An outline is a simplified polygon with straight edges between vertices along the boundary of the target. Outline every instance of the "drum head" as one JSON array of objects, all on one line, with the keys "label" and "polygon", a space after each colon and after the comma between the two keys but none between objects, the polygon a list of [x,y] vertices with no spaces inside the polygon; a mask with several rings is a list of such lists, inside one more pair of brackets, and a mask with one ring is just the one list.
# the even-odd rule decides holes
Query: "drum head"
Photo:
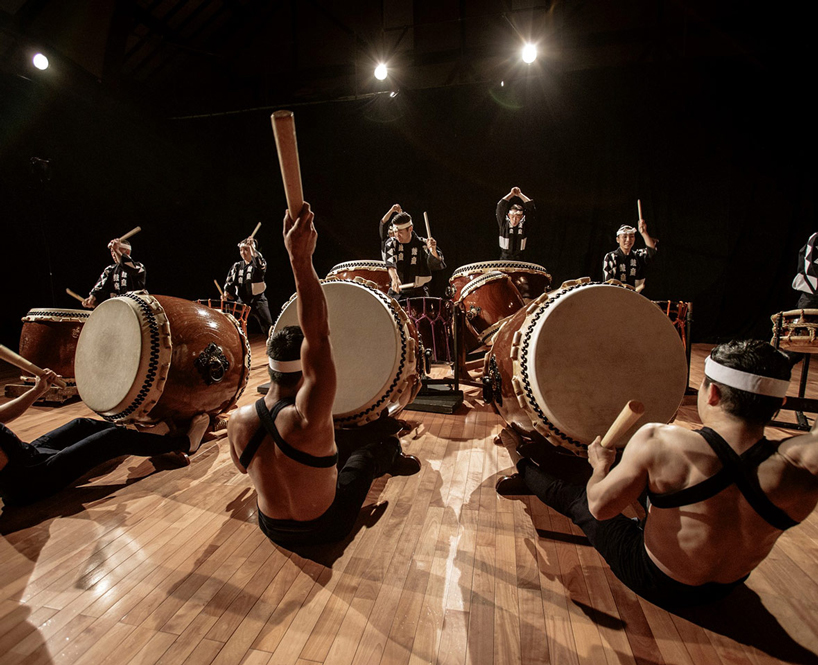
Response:
[{"label": "drum head", "polygon": [[90,409],[103,414],[114,410],[130,396],[139,375],[143,343],[143,321],[135,302],[128,298],[115,298],[104,301],[93,312],[84,326],[78,341],[75,362],[75,369],[78,390],[82,399]]},{"label": "drum head", "polygon": [[[327,300],[332,344],[337,376],[337,388],[332,415],[337,421],[352,417],[370,408],[378,410],[378,401],[389,392],[400,373],[400,366],[408,361],[407,341],[399,324],[390,300],[377,291],[359,283],[344,281],[328,281],[321,284]],[[292,298],[284,307],[273,329],[273,333],[288,325],[298,325],[296,298]]]},{"label": "drum head", "polygon": [[646,406],[646,414],[625,436],[630,436],[643,424],[651,422],[667,423],[672,419],[683,398],[687,382],[687,367],[684,347],[672,323],[651,301],[632,291],[621,287],[595,284],[582,286],[544,302],[523,335],[524,364],[532,405],[563,433],[587,446],[597,435],[603,435],[629,400],[638,400]]}]

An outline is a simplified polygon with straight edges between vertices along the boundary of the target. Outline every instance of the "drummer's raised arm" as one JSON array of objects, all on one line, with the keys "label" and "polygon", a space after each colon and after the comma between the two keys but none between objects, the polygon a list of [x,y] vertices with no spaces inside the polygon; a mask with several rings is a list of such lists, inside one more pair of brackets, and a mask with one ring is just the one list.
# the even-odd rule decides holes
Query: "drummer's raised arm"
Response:
[{"label": "drummer's raised arm", "polygon": [[326,298],[311,259],[317,242],[317,233],[313,224],[314,216],[310,209],[309,204],[305,202],[297,220],[293,220],[287,212],[284,221],[284,243],[290,258],[298,296],[297,302],[298,320],[304,336],[301,352],[302,369],[304,382],[296,397],[296,407],[308,423],[320,423],[325,420],[332,426],[331,418],[336,388],[336,373],[332,353]]}]

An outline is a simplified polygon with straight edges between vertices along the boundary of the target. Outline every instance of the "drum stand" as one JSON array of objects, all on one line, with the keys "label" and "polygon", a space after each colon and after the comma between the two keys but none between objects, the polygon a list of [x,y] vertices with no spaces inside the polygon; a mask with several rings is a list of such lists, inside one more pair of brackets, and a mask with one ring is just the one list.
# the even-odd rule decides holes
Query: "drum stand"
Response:
[{"label": "drum stand", "polygon": [[[798,397],[786,397],[781,409],[791,410],[795,412],[797,424],[780,421],[771,421],[769,425],[802,431],[810,431],[811,426],[803,412],[818,413],[818,400],[805,397],[811,355],[808,351],[804,356],[798,393]],[[775,318],[774,339],[774,348],[779,349],[782,328],[783,312]]]},{"label": "drum stand", "polygon": [[463,402],[464,397],[463,392],[460,388],[460,369],[459,362],[462,343],[463,313],[459,307],[453,307],[452,334],[454,344],[454,358],[452,364],[452,376],[434,379],[429,376],[431,351],[427,350],[421,388],[413,402],[404,409],[413,411],[451,414],[455,412]]}]

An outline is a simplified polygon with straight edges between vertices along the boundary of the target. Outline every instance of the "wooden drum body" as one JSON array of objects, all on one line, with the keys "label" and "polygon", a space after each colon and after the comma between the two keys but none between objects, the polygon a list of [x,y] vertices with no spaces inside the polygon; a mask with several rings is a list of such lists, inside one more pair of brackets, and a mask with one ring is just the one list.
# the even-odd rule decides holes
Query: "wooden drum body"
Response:
[{"label": "wooden drum body", "polygon": [[198,413],[219,414],[232,408],[246,387],[250,368],[250,347],[238,321],[232,317],[194,302],[172,297],[131,293],[107,300],[93,311],[80,336],[76,357],[77,388],[87,406],[110,422],[151,424],[161,421],[185,422]]},{"label": "wooden drum body", "polygon": [[247,321],[251,308],[250,306],[236,301],[232,301],[221,299],[198,299],[198,303],[212,309],[218,310],[235,318],[240,324],[246,337],[247,334]]},{"label": "wooden drum body", "polygon": [[326,280],[333,280],[337,279],[346,280],[353,280],[356,276],[368,281],[373,282],[377,285],[377,289],[384,293],[388,293],[391,283],[391,281],[386,263],[382,261],[372,260],[361,260],[359,261],[351,261],[339,264],[333,267],[327,276]]},{"label": "wooden drum body", "polygon": [[[392,417],[413,401],[421,385],[420,369],[422,365],[415,326],[395,300],[382,293],[375,284],[360,279],[352,281],[334,279],[321,282],[327,300],[329,321],[337,379],[337,388],[333,409],[333,417],[338,427],[360,426],[376,419],[385,411]],[[274,334],[285,326],[298,325],[297,310],[297,296],[293,296],[284,306],[270,334]]]},{"label": "wooden drum body", "polygon": [[498,271],[491,271],[481,275],[464,285],[456,302],[463,308],[468,333],[464,337],[467,352],[472,352],[488,343],[507,317],[511,316],[525,306],[522,296],[508,275]]},{"label": "wooden drum body", "polygon": [[798,309],[777,313],[771,317],[773,324],[773,333],[772,344],[783,350],[804,353],[818,353],[818,339],[816,339],[816,331],[818,331],[818,309]]},{"label": "wooden drum body", "polygon": [[544,267],[536,264],[518,261],[512,261],[500,260],[474,263],[462,266],[455,271],[450,279],[453,300],[458,300],[465,285],[481,276],[493,271],[507,273],[524,299],[530,300],[538,297],[546,292],[551,283],[551,276]]},{"label": "wooden drum body", "polygon": [[[52,369],[69,383],[73,383],[75,374],[75,355],[78,339],[85,323],[90,315],[91,311],[53,308],[38,308],[30,310],[22,319],[23,323],[18,353],[39,367]],[[33,381],[33,377],[23,376],[24,381]]]},{"label": "wooden drum body", "polygon": [[596,436],[604,434],[627,402],[632,399],[640,401],[647,407],[643,419],[625,434],[629,437],[643,424],[649,422],[667,423],[673,418],[683,398],[688,379],[685,350],[672,323],[651,301],[623,286],[583,282],[542,296],[509,319],[496,335],[484,365],[484,379],[487,395],[507,424],[524,436],[542,435],[551,443],[583,456],[587,456],[587,447]]}]

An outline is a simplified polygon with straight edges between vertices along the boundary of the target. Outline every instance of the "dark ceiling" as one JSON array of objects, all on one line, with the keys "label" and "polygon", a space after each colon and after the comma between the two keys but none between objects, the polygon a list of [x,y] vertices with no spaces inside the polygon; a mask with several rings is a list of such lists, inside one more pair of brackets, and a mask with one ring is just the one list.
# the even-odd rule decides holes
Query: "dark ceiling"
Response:
[{"label": "dark ceiling", "polygon": [[[750,10],[751,2],[701,0],[561,0],[289,0],[274,2],[243,0],[0,0],[0,68],[11,75],[66,77],[90,81],[127,100],[145,102],[162,115],[208,114],[355,98],[390,91],[488,83],[530,76],[555,76],[582,69],[712,58],[744,59],[763,70],[784,64],[806,46],[797,37],[807,27],[797,17]],[[530,67],[519,62],[519,48],[525,38],[539,43],[541,57]],[[29,58],[38,48],[51,57],[52,67],[45,73],[35,72]],[[384,83],[374,80],[373,67],[379,59],[390,63],[390,75]]]}]

